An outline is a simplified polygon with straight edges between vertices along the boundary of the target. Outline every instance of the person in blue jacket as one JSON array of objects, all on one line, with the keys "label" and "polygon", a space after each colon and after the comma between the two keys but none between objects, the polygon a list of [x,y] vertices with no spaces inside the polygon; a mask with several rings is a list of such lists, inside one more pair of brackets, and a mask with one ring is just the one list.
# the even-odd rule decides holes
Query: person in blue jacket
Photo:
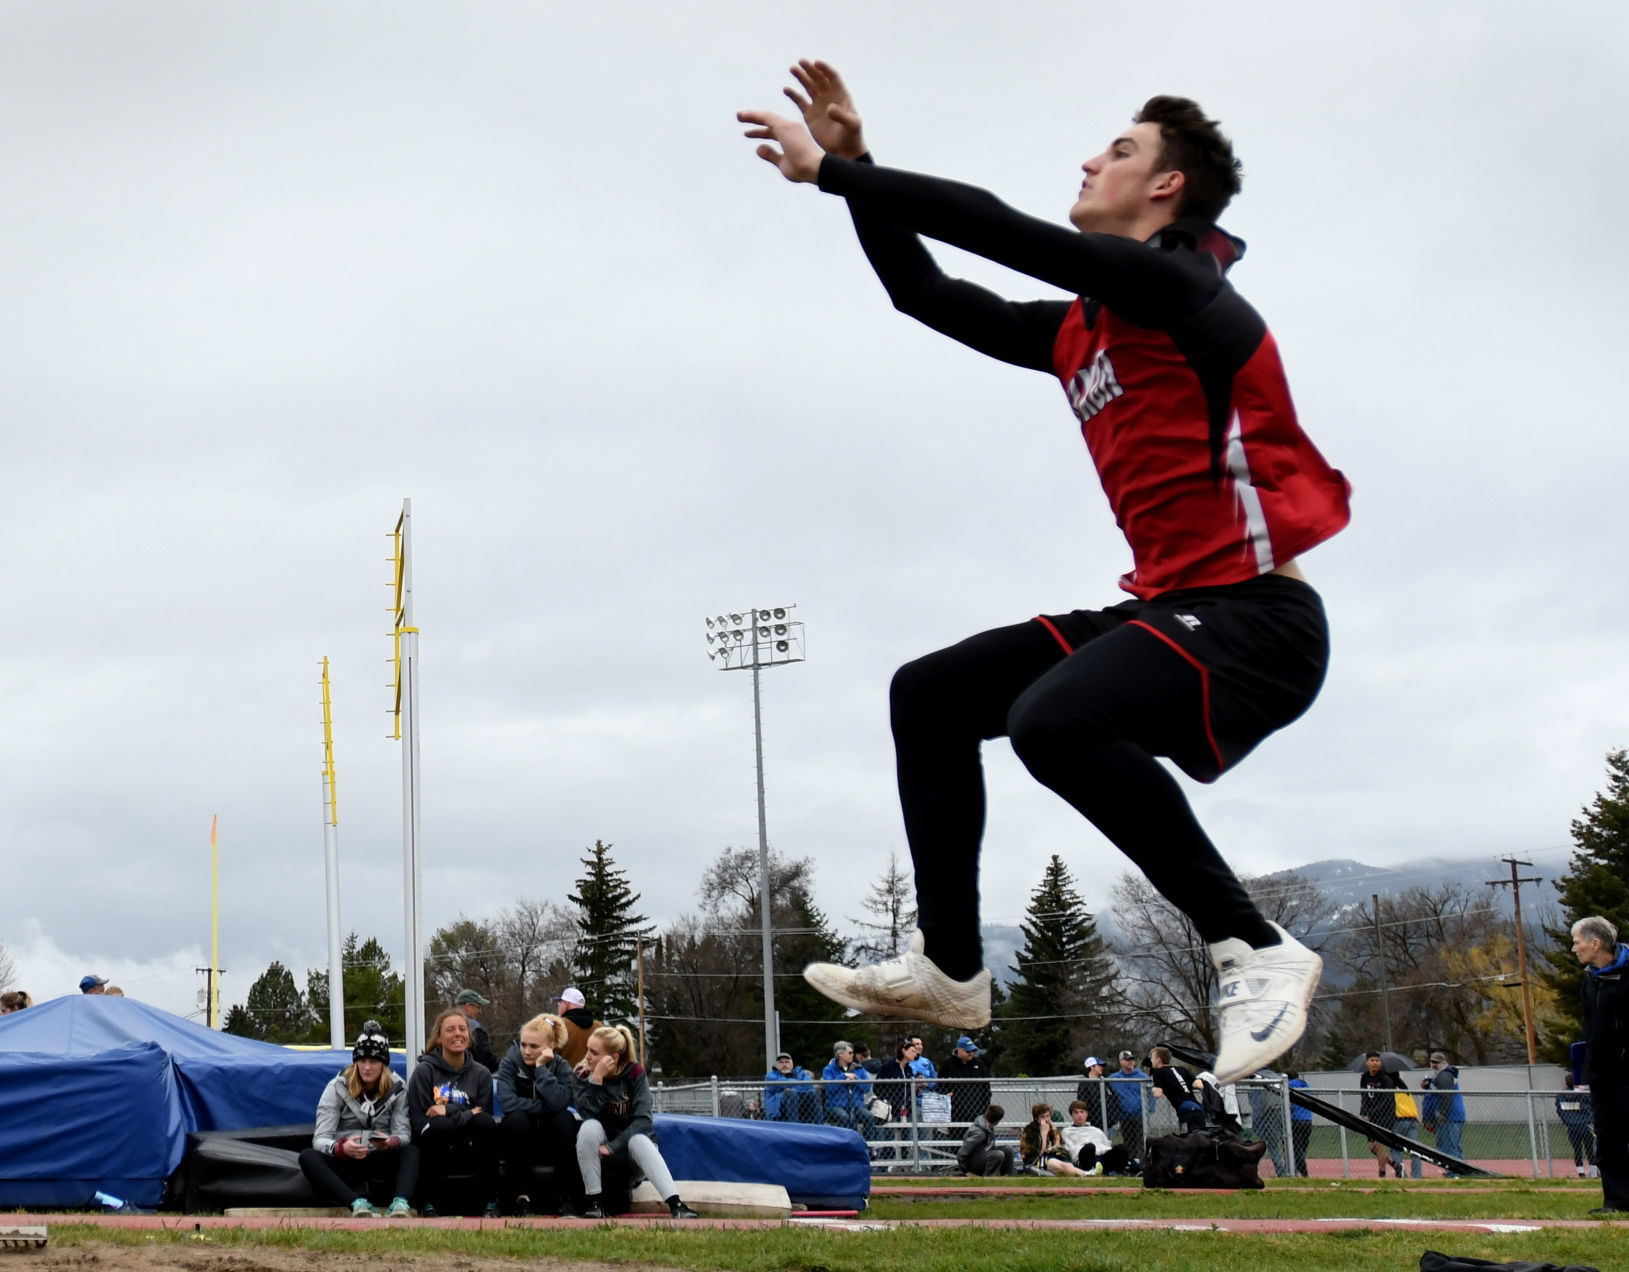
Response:
[{"label": "person in blue jacket", "polygon": [[[1427,1129],[1434,1131],[1437,1149],[1456,1158],[1463,1158],[1461,1136],[1466,1116],[1463,1098],[1458,1089],[1458,1069],[1448,1063],[1445,1053],[1438,1051],[1430,1055],[1431,1076],[1423,1081],[1422,1086],[1428,1093],[1423,1101],[1422,1119]],[[1455,1172],[1445,1171],[1445,1177],[1455,1177]]]},{"label": "person in blue jacket", "polygon": [[[1311,1111],[1298,1105],[1291,1104],[1291,1131],[1293,1147],[1295,1173],[1302,1177],[1308,1177],[1307,1152],[1314,1116]],[[1308,1089],[1309,1085],[1295,1070],[1290,1070],[1286,1073],[1289,1087],[1297,1089]]]},{"label": "person in blue jacket", "polygon": [[766,1074],[765,1101],[765,1115],[768,1120],[792,1121],[804,1123],[817,1123],[821,1120],[819,1102],[813,1085],[814,1075],[794,1063],[792,1056],[782,1051],[776,1058],[775,1067]]},{"label": "person in blue jacket", "polygon": [[1571,1073],[1564,1076],[1565,1090],[1556,1094],[1555,1106],[1558,1117],[1566,1129],[1574,1154],[1576,1172],[1579,1178],[1586,1177],[1596,1165],[1596,1144],[1593,1127],[1593,1109],[1588,1085],[1577,1085]]},{"label": "person in blue jacket", "polygon": [[1144,1119],[1150,1079],[1148,1073],[1139,1068],[1131,1050],[1122,1050],[1119,1054],[1119,1069],[1106,1079],[1115,1085],[1111,1088],[1119,1103],[1119,1123],[1122,1143],[1133,1158],[1141,1158],[1145,1149]]},{"label": "person in blue jacket", "polygon": [[855,1061],[853,1045],[846,1041],[838,1041],[834,1046],[834,1054],[823,1070],[825,1119],[829,1124],[855,1129],[867,1141],[875,1137],[876,1121],[868,1109],[872,1094],[872,1083],[869,1073]]}]

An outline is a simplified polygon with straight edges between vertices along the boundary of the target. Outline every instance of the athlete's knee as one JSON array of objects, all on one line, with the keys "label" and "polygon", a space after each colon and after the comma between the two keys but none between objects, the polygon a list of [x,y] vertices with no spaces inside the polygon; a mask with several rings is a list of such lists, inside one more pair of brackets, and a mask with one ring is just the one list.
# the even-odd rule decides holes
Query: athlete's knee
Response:
[{"label": "athlete's knee", "polygon": [[1014,752],[1035,777],[1043,781],[1061,765],[1078,776],[1093,750],[1118,736],[1106,714],[1071,703],[1067,708],[1052,695],[1042,692],[1032,692],[1020,697],[1008,714],[1007,729]]},{"label": "athlete's knee", "polygon": [[890,685],[890,714],[895,732],[929,720],[942,719],[955,692],[940,654],[936,652],[908,662],[897,670]]}]

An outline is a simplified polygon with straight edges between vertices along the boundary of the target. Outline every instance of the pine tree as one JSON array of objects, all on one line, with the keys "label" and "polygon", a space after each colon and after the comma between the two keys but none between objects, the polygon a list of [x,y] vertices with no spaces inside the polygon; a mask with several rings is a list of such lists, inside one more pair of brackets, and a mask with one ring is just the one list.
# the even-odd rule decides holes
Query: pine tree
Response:
[{"label": "pine tree", "polygon": [[1059,857],[1053,854],[1030,901],[1021,927],[1026,941],[1017,954],[1016,978],[1010,986],[1001,1031],[1007,1070],[1032,1076],[1073,1072],[1090,1040],[1115,1036],[1119,1031],[1119,994],[1114,966],[1094,920],[1075,888],[1073,878]]},{"label": "pine tree", "polygon": [[891,959],[899,954],[917,920],[911,871],[901,868],[896,851],[890,850],[886,867],[860,905],[876,920],[850,919],[866,935],[854,944],[854,957],[862,963]]},{"label": "pine tree", "polygon": [[616,869],[610,854],[611,845],[596,841],[588,856],[580,859],[587,873],[576,881],[577,891],[566,898],[578,908],[577,925],[580,935],[574,960],[580,986],[584,988],[595,1014],[606,1021],[630,1021],[638,1015],[636,965],[639,943],[650,939],[655,930],[646,917],[633,911],[642,894],[632,893],[624,871]]},{"label": "pine tree", "polygon": [[1544,1038],[1544,1052],[1550,1059],[1565,1061],[1570,1043],[1581,1036],[1581,1000],[1583,969],[1571,951],[1570,924],[1590,915],[1604,916],[1618,927],[1621,936],[1629,933],[1629,752],[1620,750],[1607,754],[1607,786],[1570,826],[1575,849],[1567,873],[1555,881],[1565,924],[1544,930],[1554,944],[1543,956],[1549,967],[1540,974],[1556,992],[1556,1020]]},{"label": "pine tree", "polygon": [[[342,1035],[348,1045],[360,1034],[362,1024],[369,1019],[378,1022],[393,1045],[401,1045],[405,1039],[405,982],[401,974],[392,972],[390,957],[375,937],[362,942],[353,930],[346,936],[342,949],[344,1006]],[[329,978],[326,969],[309,969],[306,996],[314,1021],[312,1043],[325,1044],[329,1039]]]},{"label": "pine tree", "polygon": [[278,961],[274,961],[249,989],[244,1006],[257,1031],[256,1036],[270,1042],[283,1044],[303,1042],[310,1031],[311,1017],[307,1000],[298,988],[291,972]]}]

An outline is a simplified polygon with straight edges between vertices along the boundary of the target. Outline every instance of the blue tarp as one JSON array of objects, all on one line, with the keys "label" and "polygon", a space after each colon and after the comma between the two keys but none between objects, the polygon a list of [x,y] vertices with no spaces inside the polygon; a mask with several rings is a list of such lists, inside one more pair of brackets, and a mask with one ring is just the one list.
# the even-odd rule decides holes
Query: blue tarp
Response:
[{"label": "blue tarp", "polygon": [[185,1133],[197,1130],[224,1130],[312,1121],[321,1090],[350,1059],[349,1051],[299,1051],[219,1033],[133,999],[70,995],[0,1018],[0,1184],[0,1206],[82,1206],[98,1188],[141,1205],[157,1205],[164,1180],[182,1160]]},{"label": "blue tarp", "polygon": [[784,1186],[792,1200],[816,1209],[864,1209],[869,1195],[870,1165],[866,1143],[856,1131],[845,1128],[740,1119],[658,1114],[654,1120],[657,1139],[664,1160],[675,1179],[777,1184]]}]

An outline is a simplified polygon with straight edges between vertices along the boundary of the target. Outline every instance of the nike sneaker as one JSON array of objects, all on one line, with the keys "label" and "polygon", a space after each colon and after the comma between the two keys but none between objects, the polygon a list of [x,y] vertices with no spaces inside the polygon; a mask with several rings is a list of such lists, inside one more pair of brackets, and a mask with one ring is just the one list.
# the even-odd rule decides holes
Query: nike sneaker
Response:
[{"label": "nike sneaker", "polygon": [[1225,1086],[1265,1068],[1291,1048],[1305,1032],[1309,1006],[1321,975],[1322,959],[1277,924],[1269,924],[1281,937],[1281,944],[1257,950],[1239,939],[1228,939],[1208,946],[1218,974],[1220,1043],[1214,1066],[1218,1085]]},{"label": "nike sneaker", "polygon": [[897,1017],[963,1029],[979,1029],[988,1024],[991,1016],[991,974],[984,968],[966,982],[950,979],[924,954],[924,939],[920,930],[913,930],[904,954],[875,965],[856,969],[825,963],[809,964],[804,970],[804,979],[824,996],[844,1006],[866,1014]]}]

